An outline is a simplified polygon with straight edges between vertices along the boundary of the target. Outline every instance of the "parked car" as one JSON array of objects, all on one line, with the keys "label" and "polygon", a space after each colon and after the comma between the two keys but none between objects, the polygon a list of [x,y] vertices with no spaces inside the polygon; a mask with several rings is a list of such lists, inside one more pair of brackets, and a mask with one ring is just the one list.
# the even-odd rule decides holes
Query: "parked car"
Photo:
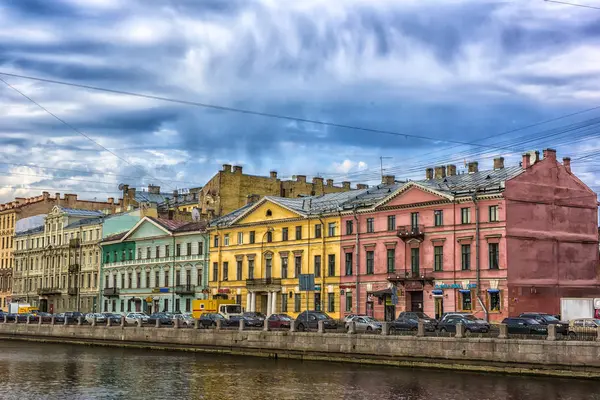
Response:
[{"label": "parked car", "polygon": [[[42,322],[51,322],[52,314],[51,314],[47,312],[38,312],[37,314],[38,318],[42,318]],[[3,317],[1,316],[0,316],[1,319]]]},{"label": "parked car", "polygon": [[244,312],[242,315],[247,318],[263,321],[266,319],[266,315],[260,312]]},{"label": "parked car", "polygon": [[586,318],[581,318],[569,321],[568,336],[573,339],[579,336],[590,336],[597,337],[599,326],[600,328],[600,319]]},{"label": "parked car", "polygon": [[100,313],[89,313],[85,315],[85,321],[90,324],[93,322],[94,318],[98,324],[106,323],[106,316]]},{"label": "parked car", "polygon": [[55,321],[55,323],[61,324],[59,323],[64,323],[65,318],[65,314],[63,313],[56,313],[58,314],[53,314]]},{"label": "parked car", "polygon": [[[412,316],[399,314],[401,315],[398,318],[390,323],[390,334],[393,334],[399,331],[418,331],[418,323],[419,319]],[[437,322],[430,322],[424,319],[423,318],[424,329],[427,331],[436,331]],[[435,321],[434,319],[430,321]]]},{"label": "parked car", "polygon": [[189,314],[176,314],[172,316],[172,320],[177,319],[180,321],[180,325],[185,326],[192,326],[194,325],[194,321],[193,317]]},{"label": "parked car", "polygon": [[399,318],[405,317],[407,318],[419,320],[419,319],[424,321],[423,322],[427,325],[432,325],[437,326],[438,321],[434,318],[429,317],[428,315],[422,312],[410,312],[404,311],[406,312],[401,312],[398,317]]},{"label": "parked car", "polygon": [[154,326],[157,322],[158,320],[160,325],[172,325],[173,323],[173,316],[167,313],[153,313],[148,317],[146,322],[150,325]]},{"label": "parked car", "polygon": [[479,319],[471,315],[456,315],[452,316],[448,316],[445,320],[437,324],[440,332],[456,332],[456,324],[462,323],[465,328],[465,332],[481,333],[485,333],[489,332],[490,328],[489,323],[484,320]]},{"label": "parked car", "polygon": [[127,324],[135,324],[138,319],[142,321],[143,324],[148,322],[148,318],[149,318],[147,314],[139,312],[130,312],[125,316],[125,320]]},{"label": "parked car", "polygon": [[369,316],[364,315],[355,316],[351,321],[345,323],[345,329],[348,330],[350,329],[350,323],[354,321],[356,332],[380,332],[382,329],[382,323],[373,318]]},{"label": "parked car", "polygon": [[542,325],[556,325],[556,334],[568,335],[568,329],[569,323],[561,321],[553,315],[545,313],[527,312],[528,313],[523,313],[519,315],[519,317],[530,318],[535,320]]},{"label": "parked car", "polygon": [[104,317],[105,318],[105,322],[110,319],[111,323],[114,324],[120,324],[122,315],[108,312],[103,312],[105,313],[101,313]]},{"label": "parked car", "polygon": [[74,311],[72,312],[65,312],[63,316],[69,323],[73,323],[77,322],[79,316],[80,317],[84,318],[84,314],[80,312]]},{"label": "parked car", "polygon": [[260,313],[245,313],[241,316],[236,316],[238,317],[244,318],[246,320],[247,326],[252,327],[260,327],[264,326],[264,321],[265,317],[264,314]]},{"label": "parked car", "polygon": [[447,313],[443,313],[439,321],[438,320],[438,324],[444,322],[447,318],[455,316],[463,316],[472,315],[472,313],[466,312],[445,312]]},{"label": "parked car", "polygon": [[548,331],[547,325],[543,325],[531,318],[519,317],[511,317],[503,319],[502,324],[507,324],[507,330],[509,334],[515,334],[546,335]]},{"label": "parked car", "polygon": [[205,313],[200,316],[199,321],[201,327],[207,328],[211,327],[215,327],[217,323],[217,320],[222,320],[222,323],[225,322],[225,318],[220,314],[216,313]]},{"label": "parked car", "polygon": [[318,329],[318,321],[323,321],[324,327],[326,329],[337,329],[337,322],[325,313],[320,311],[305,311],[300,313],[295,322],[297,330],[302,332],[308,329]]},{"label": "parked car", "polygon": [[228,318],[224,319],[221,326],[232,327],[239,327],[241,319],[242,321],[243,319],[245,327],[253,327],[262,326],[262,322],[258,320],[252,319],[247,318],[241,315],[233,315]]},{"label": "parked car", "polygon": [[289,329],[291,324],[292,318],[290,317],[286,314],[272,314],[272,315],[268,317],[268,325],[270,329]]},{"label": "parked car", "polygon": [[345,323],[350,321],[355,317],[359,315],[357,314],[350,314],[346,316],[345,316],[343,320],[344,322]]}]

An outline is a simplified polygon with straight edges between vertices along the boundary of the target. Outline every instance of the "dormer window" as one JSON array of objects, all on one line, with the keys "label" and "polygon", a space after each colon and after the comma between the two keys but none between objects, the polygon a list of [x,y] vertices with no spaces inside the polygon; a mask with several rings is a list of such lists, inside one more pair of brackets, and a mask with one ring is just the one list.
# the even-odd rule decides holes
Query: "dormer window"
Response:
[{"label": "dormer window", "polygon": [[273,216],[272,215],[272,212],[269,208],[266,212],[266,216],[269,217]]}]

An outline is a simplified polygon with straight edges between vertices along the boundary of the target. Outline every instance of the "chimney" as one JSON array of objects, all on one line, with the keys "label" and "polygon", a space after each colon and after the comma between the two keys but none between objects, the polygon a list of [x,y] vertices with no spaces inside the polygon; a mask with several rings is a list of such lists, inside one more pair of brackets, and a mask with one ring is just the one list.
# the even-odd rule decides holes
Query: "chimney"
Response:
[{"label": "chimney", "polygon": [[534,164],[540,161],[541,160],[540,157],[540,152],[536,150],[534,153],[535,155],[535,159],[533,160],[530,159],[530,163],[533,164]]},{"label": "chimney", "polygon": [[160,194],[160,186],[158,186],[150,184],[148,187],[148,192],[151,194]]},{"label": "chimney", "polygon": [[242,174],[242,166],[233,166],[233,173]]},{"label": "chimney", "polygon": [[42,194],[43,198],[45,201],[48,200],[49,196],[50,196],[49,193],[50,192],[44,191]]},{"label": "chimney", "polygon": [[77,195],[75,194],[65,194],[65,198],[66,202],[69,207],[75,208],[77,200]]},{"label": "chimney", "polygon": [[528,153],[524,153],[522,156],[522,161],[521,165],[523,169],[526,169],[530,167],[530,154]]},{"label": "chimney", "polygon": [[326,182],[327,182],[327,186],[331,186],[329,187],[333,186],[334,182],[334,180],[332,179],[327,179]]},{"label": "chimney", "polygon": [[223,164],[223,169],[221,169],[225,172],[231,172],[231,165],[229,164]]},{"label": "chimney", "polygon": [[320,177],[313,177],[312,182],[313,184],[322,186],[324,181],[324,179]]},{"label": "chimney", "polygon": [[554,161],[556,161],[556,151],[557,150],[548,148],[543,150],[543,155],[544,159],[546,159],[548,158]]},{"label": "chimney", "polygon": [[383,177],[382,175],[382,179],[381,183],[385,185],[393,185],[395,182],[395,176],[393,175],[384,175]]},{"label": "chimney", "polygon": [[441,179],[445,178],[446,174],[446,167],[444,166],[437,166],[439,167],[435,167],[435,179]]},{"label": "chimney", "polygon": [[495,170],[504,168],[504,157],[496,157],[498,158],[494,158],[494,165],[493,169]]},{"label": "chimney", "polygon": [[363,184],[359,183],[358,185],[357,183],[357,189],[368,189],[369,186],[367,184]]},{"label": "chimney", "polygon": [[456,165],[450,164],[448,165],[447,166],[447,176],[455,176],[456,174]]},{"label": "chimney", "polygon": [[426,171],[426,179],[429,180],[433,179],[433,175],[434,171],[433,168],[427,168]]},{"label": "chimney", "polygon": [[114,204],[114,199],[113,197],[109,197],[107,202],[109,203],[107,204]]},{"label": "chimney", "polygon": [[55,200],[59,201],[60,199],[60,193],[55,193]]},{"label": "chimney", "polygon": [[274,179],[278,178],[277,177],[277,171],[270,171],[270,177]]},{"label": "chimney", "polygon": [[342,184],[343,188],[346,189],[351,189],[351,183],[348,181],[343,181]]},{"label": "chimney", "polygon": [[297,175],[296,180],[297,178],[297,182],[307,183],[306,182],[306,176],[304,175]]},{"label": "chimney", "polygon": [[478,162],[474,161],[475,162],[469,162],[468,165],[468,173],[477,173],[478,171]]},{"label": "chimney", "polygon": [[179,194],[177,190],[173,190],[173,197],[176,201],[177,199]]},{"label": "chimney", "polygon": [[258,201],[259,201],[260,197],[258,194],[251,194],[247,196],[247,199],[246,204],[250,204],[255,203]]},{"label": "chimney", "polygon": [[570,157],[564,157],[563,160],[563,165],[567,171],[567,172],[571,173],[571,161]]}]

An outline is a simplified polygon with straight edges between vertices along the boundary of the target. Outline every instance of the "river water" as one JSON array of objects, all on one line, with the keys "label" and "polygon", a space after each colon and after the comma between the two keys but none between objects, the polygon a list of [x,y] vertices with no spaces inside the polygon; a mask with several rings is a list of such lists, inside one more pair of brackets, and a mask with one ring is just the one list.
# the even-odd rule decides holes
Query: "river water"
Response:
[{"label": "river water", "polygon": [[490,374],[482,374],[317,362],[308,362],[174,352],[33,343],[12,341],[0,341],[0,399],[216,399],[359,399],[386,400],[391,399],[414,400],[575,400],[600,399],[600,382],[594,381],[509,376]]}]

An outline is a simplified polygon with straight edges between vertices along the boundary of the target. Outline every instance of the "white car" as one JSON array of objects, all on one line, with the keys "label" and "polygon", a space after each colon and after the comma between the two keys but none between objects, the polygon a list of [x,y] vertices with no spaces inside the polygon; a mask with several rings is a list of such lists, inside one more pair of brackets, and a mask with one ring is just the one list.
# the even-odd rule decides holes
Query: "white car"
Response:
[{"label": "white car", "polygon": [[85,319],[87,323],[91,324],[95,316],[96,322],[97,323],[105,323],[106,321],[106,316],[102,314],[98,313],[90,313],[85,315]]},{"label": "white car", "polygon": [[175,314],[173,317],[173,319],[179,319],[181,325],[192,326],[194,325],[194,320],[191,315],[187,314]]},{"label": "white car", "polygon": [[143,324],[148,322],[148,320],[149,316],[147,314],[139,312],[130,312],[125,316],[125,320],[127,324],[135,324],[137,320],[141,320]]}]

